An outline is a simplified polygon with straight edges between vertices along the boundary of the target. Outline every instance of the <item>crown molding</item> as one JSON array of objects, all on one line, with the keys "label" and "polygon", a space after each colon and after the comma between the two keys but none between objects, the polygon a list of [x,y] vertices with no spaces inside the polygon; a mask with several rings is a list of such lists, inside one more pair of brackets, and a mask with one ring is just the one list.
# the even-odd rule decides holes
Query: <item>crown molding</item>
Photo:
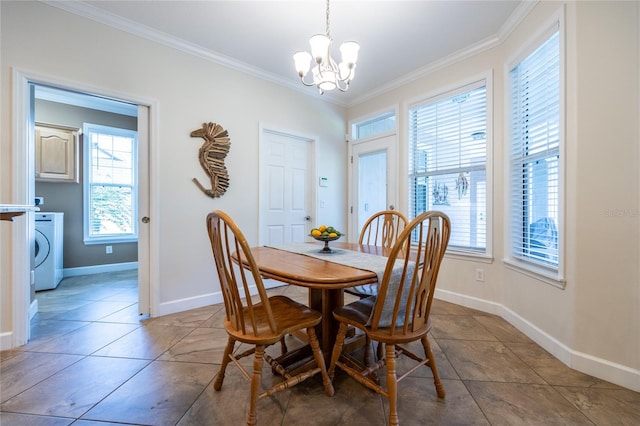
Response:
[{"label": "crown molding", "polygon": [[356,105],[395,89],[442,69],[502,44],[511,33],[523,20],[537,4],[541,0],[524,0],[518,7],[496,34],[434,62],[381,86],[365,95],[355,99],[348,103],[348,107]]},{"label": "crown molding", "polygon": [[111,13],[81,1],[52,1],[38,0],[46,4],[76,15],[160,44],[240,72],[289,88],[298,92],[334,103],[341,106],[347,106],[344,101],[336,97],[320,95],[310,92],[307,87],[301,86],[295,78],[287,79],[214,51],[208,50],[179,38]]},{"label": "crown molding", "polygon": [[276,84],[319,99],[344,107],[350,107],[366,101],[409,83],[441,69],[497,46],[501,44],[522,21],[540,0],[527,0],[523,1],[496,34],[434,62],[381,86],[365,95],[346,102],[343,97],[339,97],[333,94],[320,94],[310,90],[305,86],[301,86],[296,79],[287,79],[219,53],[205,49],[194,44],[121,17],[80,1],[52,1],[38,0],[46,4],[143,38],[226,67]]}]

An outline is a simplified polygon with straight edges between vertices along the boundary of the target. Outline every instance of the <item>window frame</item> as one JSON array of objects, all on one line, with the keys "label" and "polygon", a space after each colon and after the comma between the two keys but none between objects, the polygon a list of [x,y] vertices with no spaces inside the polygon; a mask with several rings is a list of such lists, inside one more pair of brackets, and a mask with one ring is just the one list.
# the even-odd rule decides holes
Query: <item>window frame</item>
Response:
[{"label": "window frame", "polygon": [[[398,107],[387,108],[365,116],[350,120],[348,124],[349,132],[347,138],[350,142],[355,142],[361,140],[367,140],[391,134],[397,134],[399,125],[398,120],[399,120]],[[376,131],[360,137],[359,126],[371,123],[380,122],[387,118],[394,118],[394,124],[393,128],[380,131]]]},{"label": "window frame", "polygon": [[[503,261],[506,267],[546,283],[562,289],[566,286],[565,271],[565,246],[566,230],[565,226],[566,190],[566,157],[565,153],[566,137],[566,64],[564,10],[562,10],[548,21],[536,35],[525,42],[515,55],[505,63],[504,72],[505,119],[504,128],[505,141],[504,158],[505,197],[504,210],[505,214],[504,229],[504,257]],[[552,37],[556,32],[558,33],[559,65],[558,136],[559,140],[558,153],[558,186],[557,249],[558,263],[557,267],[546,265],[542,262],[527,259],[514,255],[512,248],[512,205],[516,203],[511,197],[513,186],[511,179],[512,169],[511,159],[512,147],[511,122],[512,118],[511,97],[511,83],[510,72]]]},{"label": "window frame", "polygon": [[425,104],[447,98],[451,98],[479,87],[485,86],[486,120],[485,150],[486,154],[485,163],[485,206],[486,214],[485,247],[484,251],[470,248],[448,246],[446,253],[447,257],[459,258],[463,260],[471,260],[489,263],[493,262],[493,124],[494,101],[493,96],[493,71],[489,70],[485,72],[411,100],[405,104],[404,112],[406,116],[404,125],[407,133],[406,140],[407,182],[406,192],[407,198],[407,211],[412,212],[411,202],[412,198],[410,191],[412,187],[411,182],[412,177],[410,159],[411,152],[410,129],[410,110]]},{"label": "window frame", "polygon": [[[120,128],[90,123],[83,123],[83,225],[83,241],[85,245],[138,242],[138,223],[137,219],[138,209],[138,132],[134,130]],[[110,234],[98,236],[91,236],[90,231],[91,221],[89,216],[90,212],[90,188],[93,183],[91,179],[92,155],[92,150],[90,146],[90,133],[99,133],[130,138],[133,140],[132,153],[132,164],[133,184],[124,186],[131,186],[132,206],[132,210],[131,214],[132,232],[120,234]]]}]

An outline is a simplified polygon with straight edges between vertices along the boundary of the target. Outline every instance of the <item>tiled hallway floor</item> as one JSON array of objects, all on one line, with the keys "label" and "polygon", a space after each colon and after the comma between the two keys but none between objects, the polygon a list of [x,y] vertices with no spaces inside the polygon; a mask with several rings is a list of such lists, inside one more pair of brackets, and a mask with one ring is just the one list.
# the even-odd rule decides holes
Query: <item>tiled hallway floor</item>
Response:
[{"label": "tiled hallway floor", "polygon": [[[135,271],[66,278],[56,290],[38,293],[39,311],[32,321],[32,339],[28,345],[0,354],[0,425],[53,425],[97,426],[130,424],[139,425],[244,425],[249,385],[234,367],[229,368],[221,392],[213,391],[213,379],[218,369],[226,339],[222,326],[223,308],[217,305],[166,316],[140,320],[137,314],[137,287]],[[447,395],[445,399],[437,398],[429,370],[424,366],[399,384],[399,414],[402,425],[640,425],[640,394],[569,369],[501,318],[436,300],[432,312],[434,325],[430,336]],[[326,397],[317,376],[290,390],[260,400],[258,406],[258,424],[266,425],[385,425],[388,408],[386,400],[338,372],[335,381],[336,394],[333,398]],[[270,290],[306,303],[306,290],[290,286]],[[264,369],[263,380],[272,379],[270,370]]]}]

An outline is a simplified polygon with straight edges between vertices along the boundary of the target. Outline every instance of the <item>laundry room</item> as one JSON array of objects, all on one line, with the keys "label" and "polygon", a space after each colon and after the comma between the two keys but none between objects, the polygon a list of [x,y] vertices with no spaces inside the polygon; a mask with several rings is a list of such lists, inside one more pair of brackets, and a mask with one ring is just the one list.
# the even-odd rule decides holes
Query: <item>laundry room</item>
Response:
[{"label": "laundry room", "polygon": [[[35,85],[34,115],[35,123],[35,202],[40,210],[35,216],[35,292],[54,292],[66,278],[129,269],[137,269],[138,244],[135,229],[136,213],[134,204],[127,210],[124,197],[135,192],[135,175],[131,179],[115,176],[113,164],[116,160],[128,166],[131,175],[135,173],[135,154],[116,156],[114,150],[106,149],[94,142],[89,152],[84,152],[85,139],[83,132],[89,123],[95,128],[106,128],[135,134],[137,127],[137,106],[46,86]],[[129,211],[130,218],[121,217],[106,222],[103,217],[118,210],[120,216]],[[93,182],[87,182],[86,176],[94,176]],[[90,163],[93,171],[84,169]],[[86,195],[88,190],[93,191],[91,197]],[[128,230],[123,236],[120,229]],[[89,153],[88,162],[84,155]]]}]

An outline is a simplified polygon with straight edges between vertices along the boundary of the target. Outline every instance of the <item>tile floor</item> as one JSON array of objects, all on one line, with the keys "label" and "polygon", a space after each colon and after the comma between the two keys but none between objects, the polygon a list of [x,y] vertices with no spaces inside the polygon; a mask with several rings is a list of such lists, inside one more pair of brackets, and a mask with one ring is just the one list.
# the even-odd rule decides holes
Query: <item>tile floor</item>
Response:
[{"label": "tile floor", "polygon": [[[32,321],[32,340],[27,346],[0,353],[0,425],[74,425],[78,426],[135,425],[240,425],[244,423],[247,404],[248,385],[235,367],[230,366],[221,392],[214,391],[212,385],[226,340],[222,324],[222,304],[182,313],[141,320],[137,314],[137,288],[135,271],[66,278],[55,291],[38,292],[39,312]],[[432,311],[433,325],[431,340],[447,395],[445,399],[437,398],[428,367],[421,368],[399,384],[399,416],[403,425],[636,425],[640,422],[640,394],[569,369],[501,318],[437,300]],[[317,376],[292,389],[261,400],[258,405],[258,424],[266,425],[385,425],[388,408],[386,400],[338,372],[335,381],[336,394],[333,398],[326,397]],[[306,302],[306,292],[291,285],[269,290]],[[267,382],[274,378],[266,368],[263,377]]]}]

